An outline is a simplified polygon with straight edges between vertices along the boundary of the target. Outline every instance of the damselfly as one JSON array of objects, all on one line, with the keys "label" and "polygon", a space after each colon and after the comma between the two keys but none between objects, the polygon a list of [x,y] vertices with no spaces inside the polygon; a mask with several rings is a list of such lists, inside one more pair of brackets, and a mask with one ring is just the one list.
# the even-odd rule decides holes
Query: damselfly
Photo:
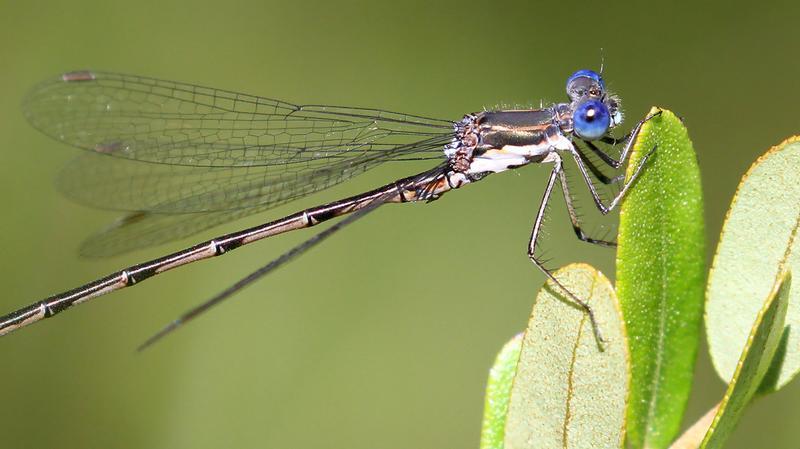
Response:
[{"label": "damselfly", "polygon": [[[375,109],[316,105],[300,105],[228,91],[137,76],[85,71],[70,72],[36,86],[23,105],[33,127],[58,140],[87,151],[66,167],[59,180],[60,188],[78,201],[95,207],[127,211],[125,216],[83,244],[82,252],[92,255],[111,255],[176,239],[323,190],[387,161],[431,159],[440,161],[434,168],[364,193],[302,211],[243,231],[227,234],[168,255],[127,268],[74,289],[39,301],[0,318],[0,336],[61,312],[71,306],[142,281],[173,268],[226,253],[243,245],[287,231],[309,227],[340,216],[349,215],[175,320],[143,345],[150,344],[382,204],[435,200],[448,191],[480,180],[488,175],[534,163],[553,164],[528,242],[528,257],[569,299],[586,309],[599,341],[604,341],[590,304],[563,287],[537,255],[543,218],[555,186],[560,183],[574,231],[582,241],[613,247],[614,242],[590,238],[582,229],[565,176],[563,158],[573,158],[598,210],[604,215],[617,206],[644,166],[655,147],[643,159],[609,204],[604,204],[591,176],[606,184],[613,182],[586,156],[591,153],[616,170],[623,165],[646,118],[620,140],[608,133],[623,121],[617,97],[608,93],[600,73],[581,69],[568,78],[566,88],[569,101],[538,109],[501,110],[472,113],[455,122]],[[600,144],[623,147],[615,159]]]}]

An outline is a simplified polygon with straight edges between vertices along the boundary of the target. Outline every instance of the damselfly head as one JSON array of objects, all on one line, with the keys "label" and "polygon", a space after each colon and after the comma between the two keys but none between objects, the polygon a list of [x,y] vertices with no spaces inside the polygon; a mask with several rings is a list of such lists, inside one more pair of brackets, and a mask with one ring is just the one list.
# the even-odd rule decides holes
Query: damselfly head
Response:
[{"label": "damselfly head", "polygon": [[595,71],[583,69],[575,72],[568,78],[566,86],[567,93],[572,102],[574,131],[577,136],[585,140],[595,140],[606,134],[608,130],[622,123],[622,115],[618,98],[608,93],[601,75]]}]

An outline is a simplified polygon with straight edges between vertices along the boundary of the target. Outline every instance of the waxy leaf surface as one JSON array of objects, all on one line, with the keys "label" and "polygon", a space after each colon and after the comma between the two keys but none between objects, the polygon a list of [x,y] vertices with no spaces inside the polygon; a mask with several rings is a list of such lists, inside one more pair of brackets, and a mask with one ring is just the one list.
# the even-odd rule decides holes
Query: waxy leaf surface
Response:
[{"label": "waxy leaf surface", "polygon": [[[703,201],[699,171],[693,147],[683,123],[671,111],[661,110],[661,114],[652,118],[643,126],[627,169],[627,179],[646,155],[653,151],[640,176],[629,192],[621,207],[617,259],[617,291],[629,335],[632,370],[631,396],[628,414],[628,438],[633,448],[667,448],[678,433],[690,392],[698,344],[706,275]],[[654,107],[650,114],[660,111]]]},{"label": "waxy leaf surface", "polygon": [[[731,380],[748,337],[751,326],[761,309],[763,300],[772,290],[774,279],[785,269],[791,271],[800,267],[800,239],[796,238],[800,224],[800,138],[794,137],[771,149],[754,163],[742,179],[727,216],[709,277],[706,310],[706,330],[711,357],[717,373],[727,382]],[[800,289],[794,288],[789,294],[789,303],[782,342],[772,368],[768,373],[761,391],[774,391],[786,385],[800,370]]]},{"label": "waxy leaf surface", "polygon": [[497,356],[494,364],[490,371],[487,385],[480,445],[480,449],[503,449],[503,443],[505,432],[506,417],[512,384],[517,367],[522,341],[522,334],[519,334],[505,344]]},{"label": "waxy leaf surface", "polygon": [[775,282],[773,290],[767,298],[758,314],[750,332],[728,388],[701,446],[704,449],[722,448],[725,442],[732,433],[745,408],[759,388],[769,368],[781,340],[785,323],[791,280],[791,275],[784,271]]},{"label": "waxy leaf surface", "polygon": [[604,275],[588,265],[573,264],[559,270],[555,275],[570,291],[591,304],[606,340],[602,351],[586,311],[565,297],[557,287],[548,282],[537,296],[523,341],[515,378],[512,387],[505,432],[505,449],[560,448],[604,448],[621,447],[624,440],[625,414],[628,392],[628,353],[624,325],[612,285]]}]

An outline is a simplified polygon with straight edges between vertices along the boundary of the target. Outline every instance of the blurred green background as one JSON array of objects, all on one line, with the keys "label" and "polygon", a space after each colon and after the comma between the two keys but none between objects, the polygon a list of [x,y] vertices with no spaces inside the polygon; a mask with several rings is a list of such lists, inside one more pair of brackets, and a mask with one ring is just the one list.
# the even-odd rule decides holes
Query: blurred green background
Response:
[{"label": "blurred green background", "polygon": [[[544,280],[525,257],[527,239],[547,168],[532,167],[482,181],[431,205],[386,206],[145,353],[136,354],[133,348],[171,319],[311,234],[303,231],[243,248],[230,256],[175,271],[0,340],[0,446],[12,448],[208,448],[231,447],[318,448],[477,448],[485,377],[495,353],[509,337],[524,328],[534,294]],[[24,94],[39,80],[70,69],[93,68],[155,76],[302,102],[359,105],[455,119],[466,113],[505,104],[535,104],[562,100],[565,77],[578,68],[598,68],[604,56],[607,84],[622,97],[630,126],[654,104],[670,108],[685,119],[703,170],[710,261],[724,215],[742,172],[767,148],[800,130],[796,105],[800,100],[797,19],[800,7],[746,1],[708,3],[682,8],[658,1],[643,7],[641,2],[399,2],[141,1],[0,2],[0,187],[3,211],[0,227],[0,308],[4,312],[185,244],[189,241],[108,260],[80,260],[75,253],[80,241],[115,216],[69,203],[51,185],[60,166],[79,152],[41,136],[26,123],[18,107]],[[729,447],[797,448],[800,383],[759,401],[747,413]],[[381,184],[426,166],[389,164],[336,188],[287,207],[225,227],[226,231]],[[563,261],[586,261],[613,275],[613,252],[578,244],[564,219],[550,237]],[[702,351],[687,425],[722,397],[723,388]]]}]

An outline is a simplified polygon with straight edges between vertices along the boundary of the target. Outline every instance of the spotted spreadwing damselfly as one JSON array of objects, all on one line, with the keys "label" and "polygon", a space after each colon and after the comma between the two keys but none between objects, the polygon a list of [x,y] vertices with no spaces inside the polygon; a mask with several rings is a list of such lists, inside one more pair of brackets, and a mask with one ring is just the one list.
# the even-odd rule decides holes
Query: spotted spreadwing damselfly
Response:
[{"label": "spotted spreadwing damselfly", "polygon": [[[569,101],[535,109],[495,110],[468,114],[456,122],[374,109],[320,105],[301,105],[217,89],[138,76],[88,71],[69,72],[40,84],[25,98],[24,111],[33,126],[52,138],[87,151],[69,164],[58,178],[59,188],[78,202],[100,208],[124,211],[126,215],[85,242],[81,252],[94,256],[108,256],[181,238],[239,218],[261,212],[335,185],[387,161],[430,160],[434,168],[351,197],[301,211],[254,227],[224,235],[171,254],[129,267],[66,292],[52,296],[0,317],[0,336],[55,315],[79,303],[140,282],[170,269],[220,255],[258,240],[349,215],[178,318],[141,345],[145,347],[383,204],[435,200],[445,193],[497,173],[535,163],[552,165],[529,239],[528,257],[566,296],[587,311],[599,343],[604,341],[591,305],[565,288],[544,265],[538,251],[543,220],[555,186],[561,187],[573,229],[580,240],[610,247],[615,242],[592,238],[584,232],[573,203],[563,164],[564,157],[573,159],[599,211],[604,215],[616,207],[641,171],[655,148],[650,149],[610,202],[605,203],[593,182],[612,184],[617,178],[606,177],[588,155],[617,170],[623,165],[646,118],[635,125],[629,134],[618,139],[609,133],[622,122],[619,100],[608,92],[600,73],[581,69],[568,78],[566,88]],[[605,147],[622,146],[615,159]]]}]

